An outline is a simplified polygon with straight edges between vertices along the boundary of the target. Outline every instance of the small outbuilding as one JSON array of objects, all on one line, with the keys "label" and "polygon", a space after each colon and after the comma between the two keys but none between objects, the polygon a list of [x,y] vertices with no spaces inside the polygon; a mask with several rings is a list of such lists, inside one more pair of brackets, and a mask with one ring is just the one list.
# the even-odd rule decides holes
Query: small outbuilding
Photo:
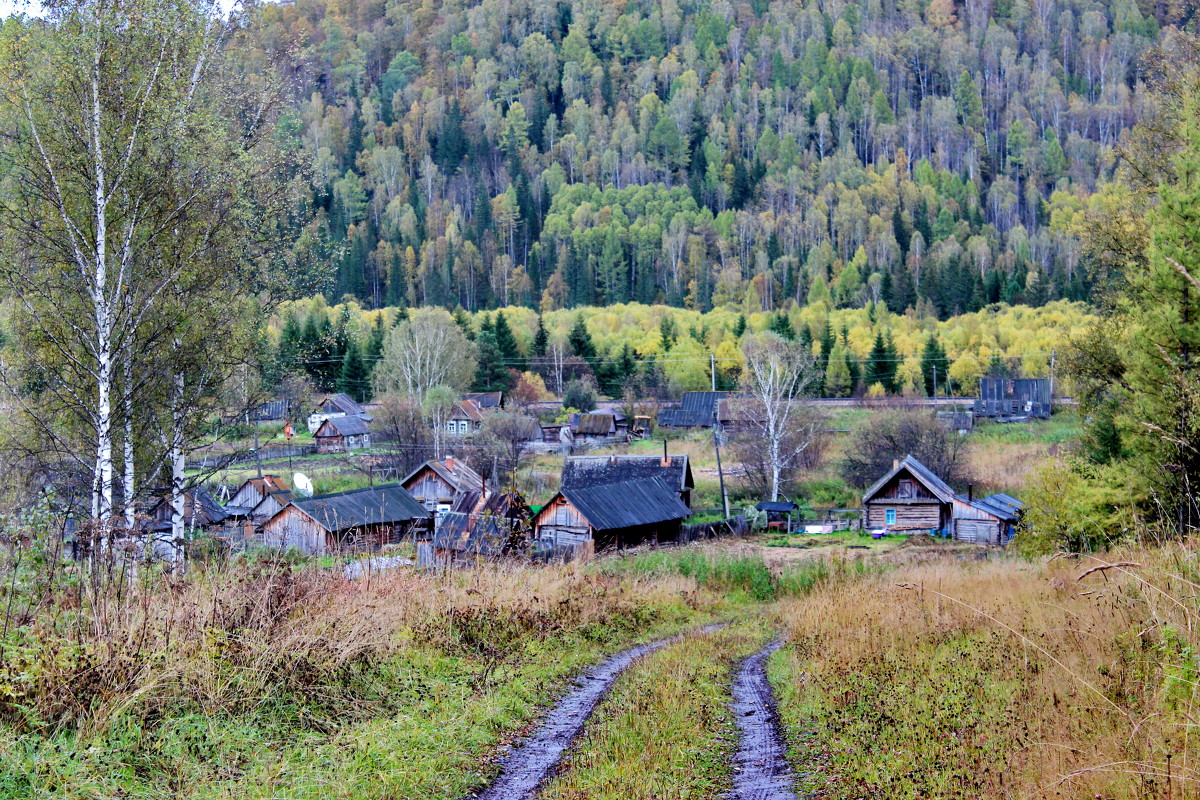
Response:
[{"label": "small outbuilding", "polygon": [[265,546],[283,550],[294,548],[307,555],[322,555],[346,551],[375,550],[386,544],[398,543],[415,528],[428,520],[431,514],[423,507],[399,484],[393,483],[369,488],[294,500],[263,524],[262,541]]},{"label": "small outbuilding", "polygon": [[465,399],[457,403],[445,423],[447,433],[457,436],[464,436],[477,431],[481,429],[487,413],[477,401],[470,399]]},{"label": "small outbuilding", "polygon": [[254,509],[269,493],[288,489],[288,482],[279,475],[268,474],[258,478],[252,478],[247,480],[235,491],[226,504],[227,508],[232,507]]},{"label": "small outbuilding", "polygon": [[939,477],[913,456],[909,455],[894,463],[892,469],[867,490],[863,498],[865,528],[872,530],[885,530],[895,532],[931,532],[947,530],[954,519],[955,492]]},{"label": "small outbuilding", "polygon": [[399,483],[428,511],[443,514],[449,511],[463,493],[474,492],[477,499],[485,490],[485,481],[477,472],[460,459],[448,456],[443,460],[425,461]]},{"label": "small outbuilding", "polygon": [[576,440],[601,439],[614,437],[617,432],[615,417],[609,414],[590,413],[586,414],[579,414],[577,421],[574,426]]},{"label": "small outbuilding", "polygon": [[663,482],[672,489],[683,504],[690,509],[691,493],[695,486],[688,455],[665,455],[659,456],[622,455],[582,456],[568,457],[564,462],[560,484],[562,489],[580,489],[662,477]]},{"label": "small outbuilding", "polygon": [[533,524],[536,537],[541,545],[554,547],[592,543],[596,550],[613,547],[619,548],[650,542],[674,541],[678,539],[683,520],[692,514],[687,505],[683,503],[675,486],[661,476],[651,476],[613,483],[584,486],[563,487],[534,517]]},{"label": "small outbuilding", "polygon": [[371,443],[368,425],[362,418],[351,416],[328,417],[313,435],[319,453],[324,454],[346,453],[355,450],[369,448]]}]

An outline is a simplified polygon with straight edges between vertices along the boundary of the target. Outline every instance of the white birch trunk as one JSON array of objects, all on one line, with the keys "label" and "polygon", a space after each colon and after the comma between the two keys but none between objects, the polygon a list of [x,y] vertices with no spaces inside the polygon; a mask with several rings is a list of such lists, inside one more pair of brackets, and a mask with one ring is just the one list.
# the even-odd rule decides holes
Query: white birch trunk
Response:
[{"label": "white birch trunk", "polygon": [[131,353],[126,352],[123,359],[124,401],[124,463],[123,480],[125,525],[128,530],[132,530],[136,522],[135,494],[136,490],[135,477],[132,378],[133,374]]},{"label": "white birch trunk", "polygon": [[184,379],[182,374],[176,374],[174,380],[173,395],[171,440],[169,456],[171,467],[171,534],[173,547],[182,552],[186,529],[185,515],[185,477],[186,457],[184,447],[184,429],[186,418],[183,401],[184,387]]}]

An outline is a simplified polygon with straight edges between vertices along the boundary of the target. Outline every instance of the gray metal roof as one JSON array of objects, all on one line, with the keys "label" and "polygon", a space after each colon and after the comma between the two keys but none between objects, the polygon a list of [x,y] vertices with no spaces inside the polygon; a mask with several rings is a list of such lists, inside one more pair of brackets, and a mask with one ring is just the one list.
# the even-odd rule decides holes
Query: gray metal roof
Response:
[{"label": "gray metal roof", "polygon": [[[362,418],[355,416],[340,416],[338,417],[330,417],[323,422],[314,437],[323,436],[355,436],[368,434],[369,430],[367,423]],[[332,432],[326,431],[323,435],[321,430],[330,425]]]},{"label": "gray metal roof", "polygon": [[456,491],[481,490],[483,486],[483,478],[479,474],[460,459],[451,457],[443,461],[435,460],[426,461],[420,465],[401,481],[402,485],[407,483],[423,470],[427,468],[431,469],[451,485]]},{"label": "gray metal roof", "polygon": [[367,413],[363,406],[345,393],[337,393],[327,396],[321,403],[322,409],[326,404],[331,405],[339,411],[348,415],[364,415]]},{"label": "gray metal roof", "polygon": [[756,506],[757,510],[769,512],[791,512],[797,510],[798,507],[796,503],[789,501],[761,501]]},{"label": "gray metal roof", "polygon": [[973,501],[973,504],[994,515],[1006,520],[1015,521],[1024,507],[1024,503],[1012,496],[1004,493],[997,493],[981,499]]},{"label": "gray metal roof", "polygon": [[683,393],[679,408],[659,410],[658,423],[663,426],[682,427],[711,427],[717,417],[720,402],[728,398],[732,393],[724,391],[695,391]]},{"label": "gray metal roof", "polygon": [[294,500],[290,503],[318,522],[328,531],[335,532],[370,525],[404,522],[431,517],[430,513],[421,505],[399,484],[393,483],[369,488]]},{"label": "gray metal roof", "polygon": [[864,504],[868,502],[894,477],[902,471],[907,471],[923,484],[931,493],[944,503],[949,503],[957,497],[954,491],[940,478],[914,457],[909,454],[867,490],[863,497]]},{"label": "gray metal roof", "polygon": [[688,455],[672,455],[667,457],[665,465],[663,456],[617,455],[567,457],[564,463],[561,480],[561,489],[601,486],[632,480],[662,477],[677,493],[694,487]]},{"label": "gray metal roof", "polygon": [[691,511],[679,498],[677,489],[669,485],[660,477],[650,477],[610,484],[586,487],[564,488],[560,491],[596,530],[612,530],[683,519],[691,515]]},{"label": "gray metal roof", "polygon": [[615,419],[612,415],[602,414],[590,414],[580,414],[577,423],[577,432],[582,435],[605,436],[615,432]]},{"label": "gray metal roof", "polygon": [[470,393],[462,395],[462,399],[467,400],[473,400],[482,408],[499,408],[503,406],[503,391],[488,392]]}]

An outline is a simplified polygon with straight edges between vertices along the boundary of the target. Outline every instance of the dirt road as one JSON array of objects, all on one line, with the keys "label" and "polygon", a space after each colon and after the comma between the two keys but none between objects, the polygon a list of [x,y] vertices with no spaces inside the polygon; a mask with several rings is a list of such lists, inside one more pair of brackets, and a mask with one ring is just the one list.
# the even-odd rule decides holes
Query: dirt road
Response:
[{"label": "dirt road", "polygon": [[797,800],[793,788],[794,775],[786,759],[786,746],[776,712],[774,697],[766,675],[766,660],[783,645],[782,639],[777,639],[744,662],[733,684],[733,710],[740,735],[739,749],[735,759],[734,789],[729,800]]}]

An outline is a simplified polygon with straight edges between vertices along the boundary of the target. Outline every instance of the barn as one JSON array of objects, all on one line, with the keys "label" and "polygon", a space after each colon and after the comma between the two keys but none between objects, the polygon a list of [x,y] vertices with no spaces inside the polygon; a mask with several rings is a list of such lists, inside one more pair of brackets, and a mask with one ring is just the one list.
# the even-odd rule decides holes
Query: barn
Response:
[{"label": "barn", "polygon": [[953,536],[956,540],[993,545],[1006,545],[1012,538],[1024,507],[1023,503],[1010,495],[1001,493],[978,499],[957,497],[955,501],[955,514]]},{"label": "barn", "polygon": [[286,480],[277,475],[268,474],[261,477],[248,479],[236,490],[226,503],[226,509],[230,507],[252,509],[260,503],[265,496],[274,491],[285,490],[289,488]]},{"label": "barn", "polygon": [[327,417],[314,434],[318,452],[322,454],[330,454],[343,453],[359,449],[369,448],[371,444],[369,431],[366,421],[359,417],[349,416]]},{"label": "barn", "polygon": [[686,507],[691,507],[691,493],[695,486],[688,455],[667,455],[661,456],[621,455],[585,456],[570,457],[565,460],[560,483],[562,489],[580,489],[659,477],[676,492],[677,496]]},{"label": "barn", "polygon": [[692,513],[680,498],[677,488],[662,476],[650,476],[620,482],[587,486],[563,487],[534,517],[533,526],[537,540],[543,546],[579,545],[591,542],[597,550],[612,547],[619,548],[649,542],[673,541],[678,538],[683,520]]},{"label": "barn", "polygon": [[271,491],[266,495],[251,509],[250,517],[257,526],[271,518],[292,501],[294,495],[288,490],[282,489],[275,491]]},{"label": "barn", "polygon": [[456,502],[455,509],[443,516],[439,523],[431,543],[437,564],[467,563],[519,553],[529,544],[531,510],[524,496],[515,492],[492,493],[483,497],[469,491],[460,496],[460,502],[470,496],[477,498],[474,503]]},{"label": "barn", "polygon": [[294,548],[307,555],[322,555],[344,551],[375,550],[386,544],[397,543],[415,527],[431,516],[401,485],[393,483],[374,487],[294,500],[263,524],[262,541],[265,546],[282,550]]}]

